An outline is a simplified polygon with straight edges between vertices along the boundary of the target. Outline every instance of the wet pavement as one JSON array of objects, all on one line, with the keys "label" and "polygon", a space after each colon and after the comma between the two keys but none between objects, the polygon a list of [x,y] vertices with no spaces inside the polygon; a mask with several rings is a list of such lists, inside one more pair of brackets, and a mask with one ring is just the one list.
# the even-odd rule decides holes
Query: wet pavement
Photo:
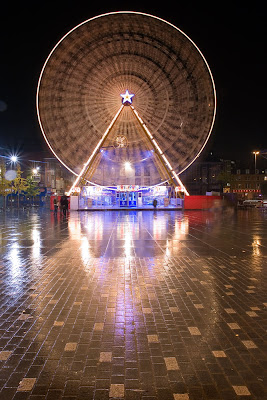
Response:
[{"label": "wet pavement", "polygon": [[262,210],[241,210],[235,213],[229,211],[221,212],[138,211],[74,212],[66,218],[46,211],[32,211],[0,213],[0,280],[1,284],[0,301],[0,400],[14,399],[47,400],[58,399],[71,400],[116,398],[130,400],[202,400],[267,399],[266,382],[263,377],[266,370],[266,321],[267,299],[266,295],[267,243],[267,212]]}]

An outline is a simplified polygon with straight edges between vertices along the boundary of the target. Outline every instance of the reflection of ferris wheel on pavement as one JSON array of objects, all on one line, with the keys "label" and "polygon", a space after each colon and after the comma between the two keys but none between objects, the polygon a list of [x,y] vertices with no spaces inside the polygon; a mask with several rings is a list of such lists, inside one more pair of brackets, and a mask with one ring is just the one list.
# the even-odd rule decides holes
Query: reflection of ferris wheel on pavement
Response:
[{"label": "reflection of ferris wheel on pavement", "polygon": [[[81,23],[64,36],[50,53],[43,67],[38,85],[37,96],[37,108],[40,125],[46,141],[57,158],[72,172],[78,177],[75,182],[76,186],[82,178],[94,183],[109,186],[115,178],[117,184],[121,184],[123,179],[120,170],[125,160],[129,160],[137,171],[144,161],[151,171],[150,185],[156,185],[165,180],[174,185],[182,186],[179,176],[198,156],[203,149],[211,133],[214,121],[216,108],[216,99],[214,83],[208,64],[199,49],[186,35],[173,25],[157,17],[137,12],[116,12],[98,16]],[[100,179],[97,170],[106,163],[111,171],[115,171],[111,179],[111,173]]]}]

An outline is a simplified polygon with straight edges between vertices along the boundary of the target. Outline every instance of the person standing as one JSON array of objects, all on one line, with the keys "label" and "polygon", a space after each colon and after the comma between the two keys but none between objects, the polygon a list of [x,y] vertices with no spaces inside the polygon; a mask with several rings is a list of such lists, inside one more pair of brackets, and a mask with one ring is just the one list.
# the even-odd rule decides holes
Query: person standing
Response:
[{"label": "person standing", "polygon": [[58,204],[58,200],[56,196],[53,201],[54,210],[54,214],[57,215],[59,203]]},{"label": "person standing", "polygon": [[60,202],[61,208],[63,212],[63,215],[66,216],[68,208],[68,200],[66,196],[64,195],[62,196],[61,197]]}]

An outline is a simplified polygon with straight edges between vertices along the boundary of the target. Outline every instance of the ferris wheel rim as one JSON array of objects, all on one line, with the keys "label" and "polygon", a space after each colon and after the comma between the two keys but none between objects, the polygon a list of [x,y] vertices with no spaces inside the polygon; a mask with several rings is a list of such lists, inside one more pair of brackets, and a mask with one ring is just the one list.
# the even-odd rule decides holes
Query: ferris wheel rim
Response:
[{"label": "ferris wheel rim", "polygon": [[47,144],[54,155],[61,163],[64,167],[68,169],[73,175],[80,175],[71,168],[60,158],[51,145],[48,139],[41,119],[39,107],[39,94],[41,81],[46,67],[51,57],[57,48],[63,41],[67,37],[74,31],[78,28],[90,22],[100,18],[112,15],[125,14],[129,14],[140,15],[148,17],[165,23],[175,29],[183,35],[195,48],[198,52],[202,58],[208,71],[212,86],[214,103],[213,108],[213,112],[212,119],[210,124],[209,131],[200,149],[193,159],[182,169],[176,174],[179,175],[191,166],[192,164],[199,156],[205,147],[211,135],[214,126],[217,108],[217,98],[215,84],[213,76],[211,70],[207,61],[203,54],[199,48],[193,40],[183,31],[175,25],[168,21],[164,19],[151,14],[137,11],[110,11],[112,12],[103,13],[93,17],[89,18],[75,26],[64,35],[55,45],[50,52],[45,61],[42,68],[38,81],[36,95],[36,106],[38,121],[44,138]]}]

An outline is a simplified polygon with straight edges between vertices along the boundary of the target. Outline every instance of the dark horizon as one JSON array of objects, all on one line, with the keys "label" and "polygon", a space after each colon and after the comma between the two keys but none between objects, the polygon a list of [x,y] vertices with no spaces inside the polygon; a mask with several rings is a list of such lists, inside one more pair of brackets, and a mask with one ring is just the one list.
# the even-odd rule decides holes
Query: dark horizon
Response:
[{"label": "dark horizon", "polygon": [[[164,6],[155,4],[152,6],[135,4],[134,10],[148,13],[162,18],[175,25],[193,40],[199,48],[208,62],[214,78],[217,95],[217,113],[212,135],[201,157],[205,159],[211,152],[219,158],[239,160],[245,165],[253,163],[253,150],[266,150],[266,124],[264,112],[265,97],[263,89],[265,76],[266,62],[264,55],[264,11],[255,7],[232,5],[230,9],[226,7],[213,9],[205,5],[179,5],[179,12],[175,11],[172,2],[169,6],[165,1]],[[35,104],[36,87],[43,63],[54,45],[73,27],[87,19],[106,12],[128,9],[124,3],[116,3],[113,7],[91,6],[82,2],[75,3],[69,1],[65,2],[38,4],[38,9],[27,9],[23,3],[11,7],[5,4],[2,14],[3,20],[1,26],[2,48],[2,62],[0,68],[1,83],[0,102],[0,147],[25,154],[33,152],[44,151],[52,155],[42,136],[37,118]]]}]

